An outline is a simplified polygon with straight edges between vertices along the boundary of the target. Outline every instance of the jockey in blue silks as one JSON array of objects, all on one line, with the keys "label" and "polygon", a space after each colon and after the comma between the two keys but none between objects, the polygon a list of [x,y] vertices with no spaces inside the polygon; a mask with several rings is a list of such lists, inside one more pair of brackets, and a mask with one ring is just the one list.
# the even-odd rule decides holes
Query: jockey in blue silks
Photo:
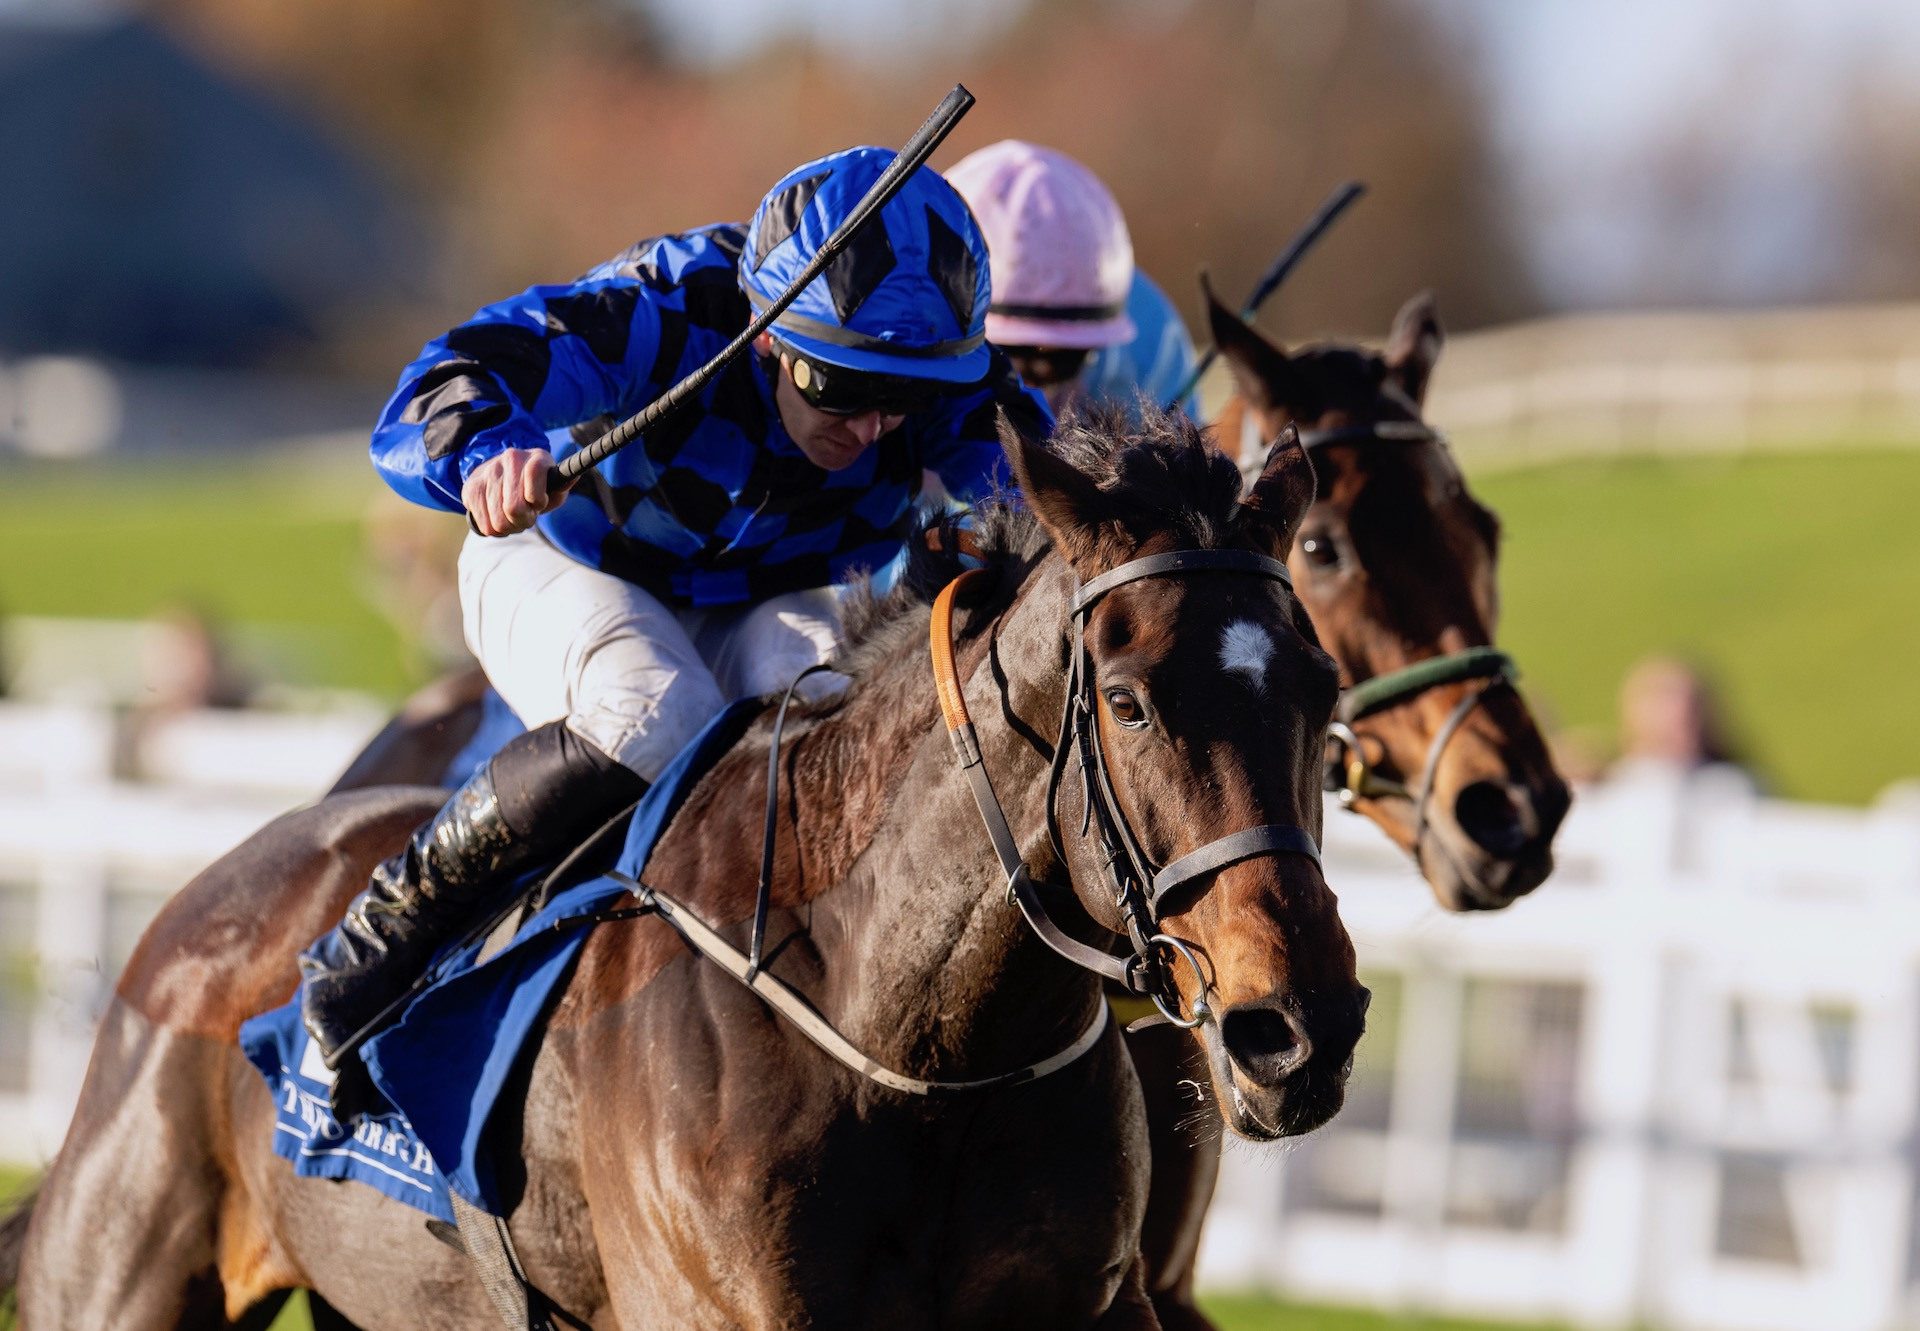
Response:
[{"label": "jockey in blue silks", "polygon": [[836,648],[836,584],[897,554],[926,472],[964,501],[1007,481],[996,417],[1038,438],[1052,428],[1048,408],[986,339],[989,254],[965,202],[940,176],[923,167],[758,341],[687,406],[568,490],[555,488],[553,461],[576,448],[567,428],[601,416],[629,416],[709,360],[790,284],[894,156],[889,150],[858,147],[797,168],[766,195],[749,226],[718,225],[642,242],[571,284],[529,288],[432,341],[405,371],[372,436],[372,459],[387,483],[407,499],[472,517],[458,572],[465,638],[494,686],[530,730],[504,745],[374,877],[338,926],[303,953],[302,1016],[329,1066],[340,1067],[355,1037],[405,991],[436,949],[496,908],[515,877],[558,856],[638,797],[686,742],[730,700],[777,691]]},{"label": "jockey in blue silks", "polygon": [[989,340],[1008,355],[1026,382],[1042,389],[1057,412],[1072,397],[1131,408],[1141,394],[1157,406],[1178,406],[1197,419],[1197,405],[1190,393],[1175,403],[1196,362],[1194,347],[1184,325],[1166,294],[1135,267],[1129,232],[1116,199],[1089,169],[1063,152],[1009,139],[975,151],[945,173],[976,216],[992,255],[992,301],[985,326]]}]

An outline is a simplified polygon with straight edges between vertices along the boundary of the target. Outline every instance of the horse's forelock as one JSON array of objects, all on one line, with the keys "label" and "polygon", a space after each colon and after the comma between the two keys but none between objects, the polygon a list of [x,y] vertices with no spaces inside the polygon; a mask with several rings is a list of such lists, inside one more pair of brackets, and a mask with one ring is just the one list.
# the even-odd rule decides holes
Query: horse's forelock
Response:
[{"label": "horse's forelock", "polygon": [[1290,355],[1290,361],[1300,369],[1302,381],[1313,384],[1320,395],[1320,405],[1325,410],[1362,411],[1374,405],[1389,379],[1389,369],[1384,356],[1367,348],[1343,343],[1328,342],[1308,344]]},{"label": "horse's forelock", "polygon": [[1143,398],[1131,410],[1104,403],[1069,411],[1060,421],[1050,443],[1051,450],[1090,478],[1112,502],[1111,520],[1137,541],[1163,529],[1176,535],[1185,547],[1218,549],[1228,544],[1240,512],[1242,478],[1237,467],[1205,438],[1200,428],[1182,412],[1163,410]]}]

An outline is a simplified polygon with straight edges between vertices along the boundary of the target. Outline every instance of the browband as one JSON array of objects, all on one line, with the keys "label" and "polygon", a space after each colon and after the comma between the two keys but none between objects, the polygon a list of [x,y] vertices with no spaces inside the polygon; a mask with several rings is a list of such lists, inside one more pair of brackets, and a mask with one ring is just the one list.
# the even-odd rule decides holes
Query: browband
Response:
[{"label": "browband", "polygon": [[1338,443],[1363,442],[1415,443],[1430,442],[1444,442],[1444,436],[1420,421],[1379,421],[1371,424],[1297,431],[1298,440],[1302,448],[1310,452],[1315,448]]},{"label": "browband", "polygon": [[1282,561],[1244,550],[1183,550],[1139,558],[1082,583],[1069,605],[1073,615],[1083,614],[1101,597],[1116,587],[1141,578],[1193,572],[1224,571],[1261,575],[1278,581],[1291,588],[1293,579]]}]

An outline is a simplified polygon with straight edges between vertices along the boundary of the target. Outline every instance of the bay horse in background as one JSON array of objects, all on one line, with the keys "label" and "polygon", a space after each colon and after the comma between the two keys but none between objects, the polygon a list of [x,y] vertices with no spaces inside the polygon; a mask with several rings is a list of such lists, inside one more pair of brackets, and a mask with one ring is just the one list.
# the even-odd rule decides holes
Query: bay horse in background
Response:
[{"label": "bay horse in background", "polygon": [[[778,807],[771,968],[873,1060],[914,1077],[972,1078],[1034,1063],[1098,1029],[1087,1053],[1044,1078],[989,1091],[920,1098],[884,1088],[830,1059],[654,916],[593,931],[526,1069],[517,1139],[525,1171],[509,1215],[527,1275],[569,1313],[599,1327],[1154,1328],[1138,1244],[1149,1168],[1139,1084],[1092,973],[1067,965],[1021,922],[939,717],[925,657],[928,607],[903,587],[876,609],[856,607],[847,693],[790,721],[779,765],[790,784]],[[1154,416],[1133,436],[1110,418],[1064,423],[1052,446],[1007,440],[1029,507],[979,515],[989,588],[962,607],[956,672],[1014,840],[1036,880],[1060,883],[1061,901],[1110,931],[1122,925],[1098,839],[1075,834],[1086,799],[1079,781],[1050,781],[1054,727],[1073,691],[1112,803],[1161,873],[1250,829],[1320,830],[1324,730],[1337,697],[1337,673],[1278,571],[1313,495],[1305,452],[1282,444],[1243,500],[1238,470],[1182,419]],[[24,1221],[25,1254],[0,1246],[32,1331],[254,1325],[276,1291],[306,1286],[363,1329],[492,1325],[497,1316],[463,1257],[430,1236],[419,1214],[364,1187],[297,1178],[270,1149],[274,1103],[234,1043],[242,1019],[287,1000],[297,955],[444,796],[436,789],[343,793],[274,822],[170,899],[134,954],[105,1018],[71,1130]],[[1307,1131],[1337,1112],[1366,1007],[1350,943],[1313,855],[1263,851],[1198,869],[1159,920],[1195,957],[1173,968],[1174,1003],[1204,1020],[1195,1034],[1223,1123],[1254,1139]],[[655,851],[645,876],[737,939],[752,911],[771,727],[766,716],[695,787]],[[1123,579],[1085,610],[1093,579]]]},{"label": "bay horse in background", "polygon": [[[1420,410],[1444,337],[1430,294],[1404,304],[1381,351],[1333,342],[1286,352],[1205,291],[1212,337],[1237,389],[1213,427],[1216,444],[1244,462],[1289,425],[1297,429],[1315,464],[1318,493],[1288,558],[1297,589],[1323,642],[1342,668],[1343,697],[1328,765],[1328,788],[1412,856],[1443,908],[1460,911],[1499,909],[1538,886],[1552,871],[1552,843],[1571,798],[1504,657],[1492,651],[1497,615],[1498,519],[1473,497],[1443,438],[1423,422]],[[1219,1139],[1177,1089],[1205,1084],[1186,1044],[1155,1027],[1128,1038],[1147,1098],[1155,1168],[1142,1240],[1152,1296],[1166,1328],[1211,1331],[1193,1300],[1195,1257],[1218,1172]]]},{"label": "bay horse in background", "polygon": [[[1495,675],[1448,679],[1444,670],[1396,686],[1412,672],[1492,644],[1497,621],[1498,518],[1474,498],[1443,439],[1422,421],[1423,399],[1445,338],[1430,295],[1417,296],[1402,306],[1381,351],[1335,342],[1287,353],[1207,293],[1210,329],[1237,387],[1213,430],[1220,447],[1246,464],[1290,422],[1306,433],[1319,489],[1288,559],[1299,594],[1349,690],[1381,680],[1397,688],[1396,700],[1345,724],[1351,741],[1333,744],[1328,779],[1346,806],[1367,817],[1414,858],[1441,905],[1450,910],[1498,909],[1541,884],[1552,869],[1551,845],[1571,798],[1523,697]],[[1218,1166],[1217,1134],[1193,1131],[1194,1106],[1181,1089],[1207,1083],[1189,1042],[1165,1027],[1128,1034],[1145,1090],[1154,1161],[1153,1185],[1143,1236],[1151,1292],[1168,1327],[1208,1328],[1191,1300],[1195,1257]],[[480,726],[487,683],[477,668],[423,689],[353,763],[335,789],[399,781],[440,781]]]},{"label": "bay horse in background", "polygon": [[1451,910],[1496,910],[1536,888],[1551,873],[1553,841],[1571,798],[1504,657],[1492,650],[1498,614],[1499,520],[1472,495],[1444,437],[1423,422],[1420,410],[1444,338],[1431,295],[1423,292],[1401,307],[1382,352],[1336,343],[1309,345],[1289,355],[1206,292],[1210,327],[1238,390],[1213,426],[1218,444],[1245,464],[1287,425],[1295,425],[1316,466],[1317,499],[1289,559],[1302,600],[1342,671],[1344,715],[1359,694],[1359,716],[1347,723],[1333,765],[1342,802],[1372,820],[1417,861],[1441,905]]}]

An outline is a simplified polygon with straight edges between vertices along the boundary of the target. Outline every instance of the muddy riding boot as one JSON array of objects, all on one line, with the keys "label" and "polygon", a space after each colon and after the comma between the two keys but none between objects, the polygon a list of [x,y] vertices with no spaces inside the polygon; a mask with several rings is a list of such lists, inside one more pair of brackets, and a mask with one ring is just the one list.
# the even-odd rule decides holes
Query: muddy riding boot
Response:
[{"label": "muddy riding boot", "polygon": [[376,868],[367,889],[351,903],[343,921],[300,955],[302,1019],[329,1068],[359,1070],[354,1038],[408,991],[437,950],[501,908],[517,876],[543,863],[554,862],[646,790],[646,782],[556,721],[514,738],[428,822],[414,832],[406,848]]}]

